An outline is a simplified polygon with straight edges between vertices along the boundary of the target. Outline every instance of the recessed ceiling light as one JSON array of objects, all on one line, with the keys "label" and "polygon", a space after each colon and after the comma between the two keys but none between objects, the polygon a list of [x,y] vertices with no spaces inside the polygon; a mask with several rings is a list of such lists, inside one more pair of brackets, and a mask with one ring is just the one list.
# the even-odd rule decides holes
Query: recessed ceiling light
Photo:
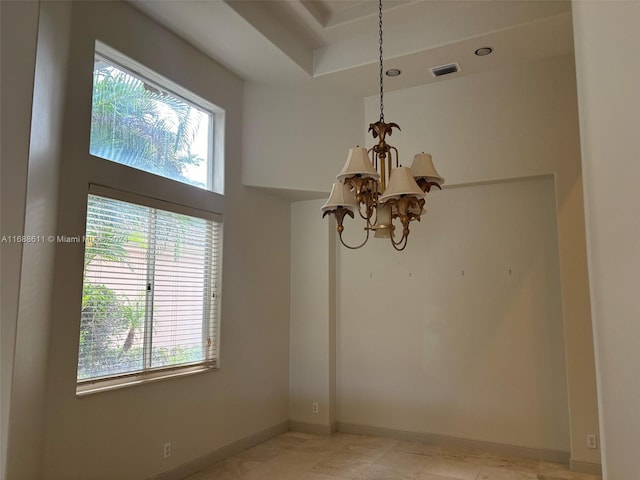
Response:
[{"label": "recessed ceiling light", "polygon": [[386,75],[390,77],[395,77],[400,75],[401,74],[401,70],[395,68],[391,68],[386,71]]},{"label": "recessed ceiling light", "polygon": [[493,48],[491,47],[482,47],[475,50],[475,55],[480,56],[485,56],[490,54],[493,52]]}]

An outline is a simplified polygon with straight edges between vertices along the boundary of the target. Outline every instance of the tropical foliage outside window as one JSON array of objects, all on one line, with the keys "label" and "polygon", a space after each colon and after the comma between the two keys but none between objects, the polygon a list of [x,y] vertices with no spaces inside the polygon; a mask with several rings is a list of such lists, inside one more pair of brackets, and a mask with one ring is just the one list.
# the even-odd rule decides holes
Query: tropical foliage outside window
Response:
[{"label": "tropical foliage outside window", "polygon": [[213,115],[193,105],[189,102],[131,73],[96,54],[94,67],[90,149],[90,154],[198,187],[210,189],[212,181],[211,146],[213,131]]}]

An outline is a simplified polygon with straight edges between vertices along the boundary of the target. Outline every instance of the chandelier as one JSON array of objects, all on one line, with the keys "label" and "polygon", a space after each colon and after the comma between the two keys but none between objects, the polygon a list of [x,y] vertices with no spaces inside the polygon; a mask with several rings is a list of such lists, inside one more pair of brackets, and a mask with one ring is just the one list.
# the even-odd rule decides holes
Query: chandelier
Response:
[{"label": "chandelier", "polygon": [[[386,142],[386,137],[391,136],[394,128],[401,129],[397,123],[385,123],[384,114],[383,49],[383,27],[382,0],[379,0],[379,71],[380,93],[380,116],[378,121],[369,125],[369,130],[377,143],[368,150],[359,146],[350,149],[346,163],[333,186],[328,200],[322,207],[323,216],[334,214],[337,224],[337,230],[340,241],[345,247],[352,249],[360,248],[366,244],[372,231],[374,238],[389,238],[394,248],[400,251],[405,249],[410,231],[410,222],[415,220],[419,221],[424,210],[426,194],[434,187],[440,189],[445,180],[436,171],[430,154],[422,153],[415,155],[411,168],[400,166],[397,149]],[[342,237],[344,229],[343,221],[347,215],[354,219],[356,213],[364,220],[366,235],[362,243],[354,246],[346,244]],[[402,230],[402,235],[395,233],[396,227],[393,222],[399,220]]]}]

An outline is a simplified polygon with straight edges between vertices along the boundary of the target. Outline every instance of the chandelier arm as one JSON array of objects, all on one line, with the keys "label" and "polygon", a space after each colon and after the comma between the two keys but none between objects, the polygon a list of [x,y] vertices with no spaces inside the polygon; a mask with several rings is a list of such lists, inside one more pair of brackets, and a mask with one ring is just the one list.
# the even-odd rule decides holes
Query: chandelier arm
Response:
[{"label": "chandelier arm", "polygon": [[373,222],[372,223],[369,219],[369,224],[367,227],[370,231],[371,227],[372,227],[378,224],[378,208],[381,206],[377,203],[379,202],[376,200],[375,205],[376,205],[375,212],[375,217]]},{"label": "chandelier arm", "polygon": [[345,243],[342,237],[342,231],[339,232],[339,239],[342,245],[347,248],[353,250],[358,249],[364,246],[367,242],[369,238],[369,236],[370,228],[365,228],[366,232],[366,236],[363,242],[360,244],[356,246],[351,246]]},{"label": "chandelier arm", "polygon": [[[391,243],[396,250],[401,251],[405,249],[408,242],[408,237],[410,233],[409,224],[414,216],[409,213],[408,212],[410,205],[410,200],[407,197],[392,201],[394,206],[398,209],[397,217],[400,218],[402,226],[402,237],[396,242],[391,236]],[[392,224],[393,222],[393,216],[392,218]],[[418,220],[419,216],[417,216]]]},{"label": "chandelier arm", "polygon": [[[360,200],[360,202],[358,205],[358,212],[361,218],[367,220],[368,226],[376,208],[378,195],[379,194],[375,191],[377,188],[377,182],[370,179],[367,181],[368,185],[363,183],[363,188],[367,187],[367,190],[361,191],[359,198],[365,201]],[[365,214],[362,213],[362,205],[366,206],[365,207]]]},{"label": "chandelier arm", "polygon": [[[358,212],[360,217],[365,220],[369,223],[372,216],[373,216],[373,211],[370,216],[363,215],[362,210],[362,204],[359,204],[358,207]],[[365,212],[367,211],[367,207],[365,202]]]},{"label": "chandelier arm", "polygon": [[392,236],[390,238],[392,244],[395,250],[399,251],[403,251],[406,247],[408,243],[408,235],[403,235],[403,236],[399,242],[395,242]]},{"label": "chandelier arm", "polygon": [[396,168],[400,166],[399,161],[399,155],[398,151],[396,147],[389,145],[391,146],[389,146],[391,150],[395,151]]},{"label": "chandelier arm", "polygon": [[378,161],[377,155],[374,150],[374,147],[371,147],[367,152],[371,159],[373,165],[376,170],[378,170]]}]

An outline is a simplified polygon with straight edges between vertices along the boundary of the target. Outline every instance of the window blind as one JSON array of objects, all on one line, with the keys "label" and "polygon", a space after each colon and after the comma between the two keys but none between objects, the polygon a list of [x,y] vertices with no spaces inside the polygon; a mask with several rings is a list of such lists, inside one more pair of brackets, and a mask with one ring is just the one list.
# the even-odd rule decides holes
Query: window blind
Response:
[{"label": "window blind", "polygon": [[117,194],[88,196],[80,341],[78,369],[78,381],[93,381],[163,369],[178,368],[202,364],[215,364],[218,357],[219,291],[221,267],[221,223],[214,221],[117,199]]}]

